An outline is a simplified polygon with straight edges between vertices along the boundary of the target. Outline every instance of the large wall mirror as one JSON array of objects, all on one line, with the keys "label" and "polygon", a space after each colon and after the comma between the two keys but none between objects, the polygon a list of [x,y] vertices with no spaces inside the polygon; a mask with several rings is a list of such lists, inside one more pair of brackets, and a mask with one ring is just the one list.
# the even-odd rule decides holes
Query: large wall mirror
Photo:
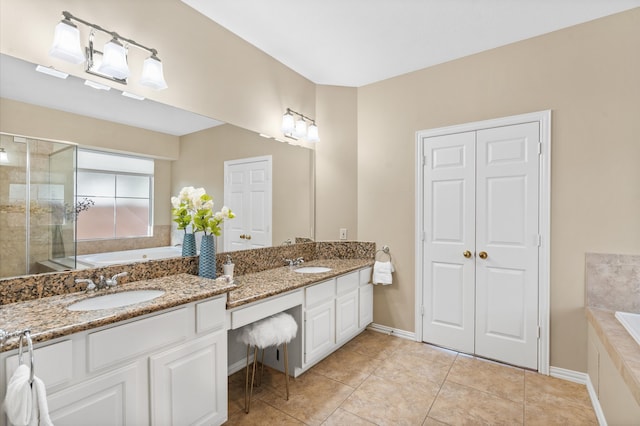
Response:
[{"label": "large wall mirror", "polygon": [[[5,55],[0,55],[0,146],[8,160],[0,163],[0,278],[50,271],[44,265],[64,251],[65,257],[137,249],[175,245],[181,242],[181,236],[171,221],[170,198],[184,186],[204,187],[214,198],[216,210],[226,204],[224,164],[252,158],[271,158],[272,213],[270,227],[271,245],[285,244],[297,237],[314,238],[314,150],[262,137],[254,132],[152,101],[127,98],[118,90],[103,91],[85,86],[84,80],[72,76],[62,79],[35,72],[36,65]],[[77,240],[71,213],[78,201],[75,191],[76,147],[153,158],[155,164],[151,236],[140,238]],[[29,205],[24,202],[29,198],[37,200]],[[55,210],[52,205],[67,207]],[[218,241],[220,251],[224,241]],[[47,201],[38,203],[38,197]]]}]

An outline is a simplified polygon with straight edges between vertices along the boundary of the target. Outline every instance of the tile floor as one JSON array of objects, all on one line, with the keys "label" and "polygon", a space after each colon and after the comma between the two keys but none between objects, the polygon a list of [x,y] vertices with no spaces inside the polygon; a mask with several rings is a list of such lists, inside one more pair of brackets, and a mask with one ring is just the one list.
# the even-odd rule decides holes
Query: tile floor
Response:
[{"label": "tile floor", "polygon": [[598,424],[585,386],[457,353],[439,348],[372,331],[365,331],[337,351],[290,383],[290,400],[284,400],[285,389],[283,373],[266,368],[262,386],[255,388],[250,413],[244,414],[244,369],[229,378],[229,425],[444,425],[498,424],[503,425],[583,425]]}]

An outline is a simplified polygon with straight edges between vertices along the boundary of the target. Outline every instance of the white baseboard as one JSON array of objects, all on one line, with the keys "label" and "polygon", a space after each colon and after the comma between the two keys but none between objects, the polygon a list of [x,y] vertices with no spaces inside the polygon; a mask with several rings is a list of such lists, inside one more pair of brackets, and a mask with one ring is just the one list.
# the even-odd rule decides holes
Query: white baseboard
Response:
[{"label": "white baseboard", "polygon": [[550,367],[550,376],[566,380],[580,384],[586,385],[589,396],[591,400],[594,411],[598,421],[601,426],[607,426],[607,423],[595,390],[588,374],[571,370],[569,370],[557,367]]},{"label": "white baseboard", "polygon": [[403,338],[414,341],[416,340],[416,336],[414,332],[410,332],[393,328],[379,324],[371,323],[367,328],[367,329],[378,332]]}]

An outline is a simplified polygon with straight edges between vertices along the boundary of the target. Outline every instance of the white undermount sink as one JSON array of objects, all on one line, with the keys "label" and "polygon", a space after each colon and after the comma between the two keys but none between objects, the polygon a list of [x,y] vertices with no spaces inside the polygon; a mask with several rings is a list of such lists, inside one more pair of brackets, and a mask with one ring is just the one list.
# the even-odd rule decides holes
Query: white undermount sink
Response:
[{"label": "white undermount sink", "polygon": [[305,267],[301,267],[293,270],[296,272],[299,273],[321,273],[331,271],[331,268],[319,266],[309,266]]},{"label": "white undermount sink", "polygon": [[126,291],[91,297],[74,303],[68,306],[67,309],[73,311],[89,311],[122,307],[152,300],[163,295],[165,292],[161,290],[134,290],[132,291]]}]

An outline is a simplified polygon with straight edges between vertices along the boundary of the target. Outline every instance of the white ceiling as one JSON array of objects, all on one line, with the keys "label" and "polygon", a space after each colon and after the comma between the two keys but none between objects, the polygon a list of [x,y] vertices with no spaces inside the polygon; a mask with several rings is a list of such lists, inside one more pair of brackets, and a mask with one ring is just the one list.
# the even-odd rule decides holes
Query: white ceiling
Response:
[{"label": "white ceiling", "polygon": [[357,87],[473,54],[640,6],[640,0],[289,0],[182,0],[182,1],[313,82],[319,84]]}]

